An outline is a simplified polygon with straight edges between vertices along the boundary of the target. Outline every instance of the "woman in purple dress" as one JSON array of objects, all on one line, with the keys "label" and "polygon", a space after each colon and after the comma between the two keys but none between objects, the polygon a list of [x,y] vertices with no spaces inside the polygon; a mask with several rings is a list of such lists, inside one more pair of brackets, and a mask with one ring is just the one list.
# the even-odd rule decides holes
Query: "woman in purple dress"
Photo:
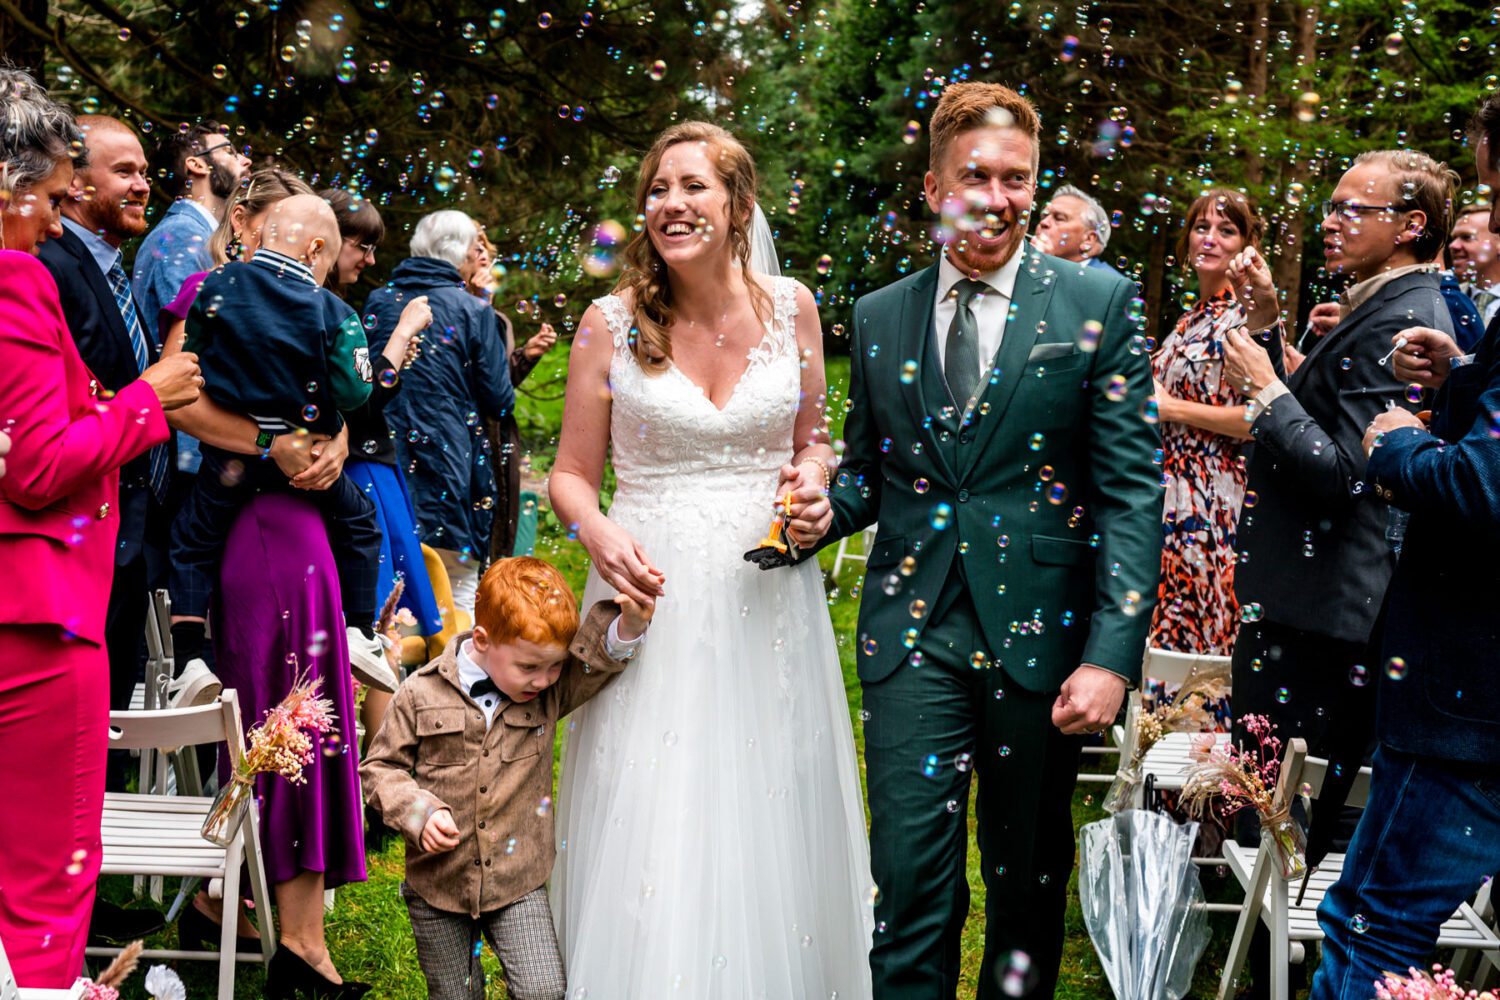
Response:
[{"label": "woman in purple dress", "polygon": [[245,507],[228,537],[212,622],[216,659],[225,687],[236,689],[247,728],[265,717],[300,678],[322,678],[324,695],[333,703],[335,724],[314,764],[304,769],[305,783],[296,786],[272,774],[258,777],[256,790],[261,809],[262,852],[278,910],[281,940],[268,974],[266,993],[269,998],[291,997],[298,988],[319,997],[357,998],[370,986],[341,979],[328,952],[324,935],[324,889],[366,879],[353,693],[336,570],[321,516],[310,502],[287,494],[262,494]]}]

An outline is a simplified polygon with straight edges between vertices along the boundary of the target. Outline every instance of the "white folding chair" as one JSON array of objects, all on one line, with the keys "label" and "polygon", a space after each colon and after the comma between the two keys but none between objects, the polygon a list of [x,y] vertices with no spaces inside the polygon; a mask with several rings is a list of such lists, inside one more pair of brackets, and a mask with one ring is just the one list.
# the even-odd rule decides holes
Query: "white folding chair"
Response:
[{"label": "white folding chair", "polygon": [[[1304,891],[1301,878],[1291,883],[1281,878],[1279,858],[1275,848],[1262,841],[1257,848],[1240,847],[1232,838],[1224,841],[1222,857],[1247,892],[1218,990],[1219,1000],[1226,1000],[1234,994],[1236,982],[1247,959],[1252,935],[1258,923],[1265,922],[1271,938],[1271,1000],[1289,1000],[1289,964],[1305,962],[1307,945],[1324,939],[1315,911],[1341,873],[1345,854],[1329,853],[1308,880]],[[1467,901],[1442,925],[1436,947],[1481,952],[1492,958],[1500,954],[1500,938]],[[1291,789],[1298,789],[1308,799],[1317,799],[1328,771],[1328,761],[1307,756],[1306,742],[1299,737],[1287,742],[1278,784],[1280,800],[1286,802]],[[1364,766],[1356,777],[1345,803],[1363,809],[1369,794],[1371,770]]]},{"label": "white folding chair", "polygon": [[[214,801],[206,796],[110,793],[105,796],[101,874],[120,874],[221,880],[225,912],[220,951],[145,950],[142,958],[207,960],[219,962],[218,1000],[232,1000],[236,961],[268,962],[276,946],[270,899],[260,848],[258,811],[252,802],[227,849],[203,839],[200,829]],[[212,704],[185,709],[111,713],[111,745],[119,749],[161,749],[225,743],[232,767],[238,765],[244,754],[243,732],[236,693],[229,688]],[[251,893],[260,920],[261,953],[236,953],[236,905],[239,898],[241,864],[248,868]],[[115,955],[119,948],[87,948],[88,956]]]},{"label": "white folding chair", "polygon": [[[1121,767],[1129,763],[1130,748],[1125,747],[1127,739],[1132,739],[1141,711],[1145,679],[1159,680],[1168,685],[1180,685],[1196,672],[1212,668],[1228,669],[1230,657],[1183,653],[1155,648],[1147,648],[1142,669],[1143,686],[1131,693],[1125,723],[1112,726],[1106,746],[1084,748],[1084,753],[1094,755],[1119,755]],[[1141,765],[1141,780],[1135,790],[1137,808],[1141,805],[1148,775],[1156,789],[1180,791],[1192,762],[1192,749],[1195,733],[1168,733],[1149,750]],[[1113,783],[1115,774],[1080,774],[1079,781]],[[1230,734],[1216,733],[1215,744],[1227,744]]]},{"label": "white folding chair", "polygon": [[0,1000],[82,1000],[85,994],[85,985],[82,979],[76,980],[73,986],[67,989],[23,988],[17,985],[2,943],[0,941]]},{"label": "white folding chair", "polygon": [[862,552],[851,552],[850,545],[852,536],[846,536],[839,541],[831,574],[832,579],[836,582],[845,562],[854,562],[863,563],[867,560],[870,547],[873,543],[877,532],[877,525],[872,524],[860,533],[862,541]]}]

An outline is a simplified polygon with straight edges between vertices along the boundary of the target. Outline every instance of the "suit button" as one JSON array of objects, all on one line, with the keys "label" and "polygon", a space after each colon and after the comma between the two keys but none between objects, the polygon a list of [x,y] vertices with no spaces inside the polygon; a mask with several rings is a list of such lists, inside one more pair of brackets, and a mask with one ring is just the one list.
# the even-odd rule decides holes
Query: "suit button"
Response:
[{"label": "suit button", "polygon": [[479,791],[482,795],[487,792],[487,786],[480,786]]},{"label": "suit button", "polygon": [[483,758],[484,757],[488,757],[490,755],[490,751],[488,749],[484,749],[482,753]]},{"label": "suit button", "polygon": [[965,503],[969,501],[970,495],[968,491],[964,489],[960,489],[957,494],[957,500],[961,503]]},{"label": "suit button", "polygon": [[961,444],[967,444],[971,442],[972,438],[972,434],[968,432],[964,432],[959,435],[959,440]]},{"label": "suit button", "polygon": [[476,858],[473,864],[477,867],[481,865],[481,860]]},{"label": "suit button", "polygon": [[491,867],[492,863],[491,859],[485,859],[484,862],[485,867]]},{"label": "suit button", "polygon": [[109,515],[110,509],[110,505],[107,501],[106,503],[101,504],[96,513],[96,519],[104,519]]},{"label": "suit button", "polygon": [[486,829],[486,822],[481,820],[478,824],[478,829]]}]

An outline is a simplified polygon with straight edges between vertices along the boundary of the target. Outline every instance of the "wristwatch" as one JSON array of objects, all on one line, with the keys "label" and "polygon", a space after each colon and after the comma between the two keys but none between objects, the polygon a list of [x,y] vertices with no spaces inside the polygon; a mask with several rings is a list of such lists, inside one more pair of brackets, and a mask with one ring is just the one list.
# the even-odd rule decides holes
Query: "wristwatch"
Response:
[{"label": "wristwatch", "polygon": [[263,457],[268,454],[276,436],[273,432],[266,430],[261,430],[257,435],[255,442],[257,449],[259,449]]}]

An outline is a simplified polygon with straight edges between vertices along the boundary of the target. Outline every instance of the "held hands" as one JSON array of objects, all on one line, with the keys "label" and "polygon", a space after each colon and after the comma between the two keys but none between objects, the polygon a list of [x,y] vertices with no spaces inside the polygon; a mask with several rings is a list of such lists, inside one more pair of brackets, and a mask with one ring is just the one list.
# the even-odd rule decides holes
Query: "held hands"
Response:
[{"label": "held hands", "polygon": [[186,406],[196,401],[204,384],[200,371],[196,354],[183,351],[166,357],[145,369],[140,378],[148,383],[155,392],[163,410],[168,411]]},{"label": "held hands", "polygon": [[428,819],[421,833],[420,845],[423,850],[430,853],[443,853],[454,849],[460,844],[460,836],[450,810],[444,808],[433,813]]},{"label": "held hands", "polygon": [[795,466],[783,465],[775,496],[783,497],[790,491],[792,495],[792,505],[788,512],[786,531],[790,540],[801,548],[817,543],[827,532],[832,523],[832,508],[825,491],[823,470],[809,461]]},{"label": "held hands", "polygon": [[1052,709],[1052,723],[1066,735],[1101,732],[1115,719],[1125,695],[1126,684],[1124,678],[1102,668],[1088,664],[1081,664],[1063,684]]},{"label": "held hands", "polygon": [[620,593],[614,598],[615,602],[620,608],[620,619],[617,631],[619,638],[624,641],[632,641],[644,634],[654,614],[655,601],[651,600],[644,603],[639,603],[624,593]]},{"label": "held hands", "polygon": [[530,360],[538,360],[548,352],[557,342],[558,337],[555,330],[550,323],[543,323],[539,332],[528,339],[523,348],[524,355]]},{"label": "held hands", "polygon": [[348,428],[346,424],[335,437],[323,439],[312,444],[308,450],[313,461],[305,470],[289,481],[294,488],[310,490],[327,490],[338,478],[348,454]]},{"label": "held hands", "polygon": [[[1429,389],[1438,389],[1450,374],[1452,360],[1463,354],[1451,336],[1439,330],[1421,327],[1403,329],[1391,342],[1396,349],[1391,361],[1394,374],[1401,380],[1417,384]],[[1395,347],[1403,339],[1405,344]],[[1388,414],[1381,414],[1377,420]]]},{"label": "held hands", "polygon": [[1418,416],[1403,408],[1393,406],[1389,409],[1376,415],[1367,427],[1362,442],[1365,454],[1369,456],[1378,443],[1381,435],[1390,431],[1404,427],[1426,428],[1425,424]]},{"label": "held hands", "polygon": [[652,565],[639,543],[621,527],[599,515],[596,521],[581,538],[595,565],[606,582],[618,592],[642,607],[653,605],[656,598],[664,594],[664,575]]},{"label": "held hands", "polygon": [[1257,249],[1249,247],[1231,259],[1227,271],[1227,277],[1247,315],[1249,327],[1254,330],[1261,330],[1275,325],[1279,316],[1279,303],[1270,268]]},{"label": "held hands", "polygon": [[1267,386],[1278,380],[1267,350],[1253,338],[1245,326],[1229,330],[1224,339],[1224,376],[1233,388],[1252,398]]}]

